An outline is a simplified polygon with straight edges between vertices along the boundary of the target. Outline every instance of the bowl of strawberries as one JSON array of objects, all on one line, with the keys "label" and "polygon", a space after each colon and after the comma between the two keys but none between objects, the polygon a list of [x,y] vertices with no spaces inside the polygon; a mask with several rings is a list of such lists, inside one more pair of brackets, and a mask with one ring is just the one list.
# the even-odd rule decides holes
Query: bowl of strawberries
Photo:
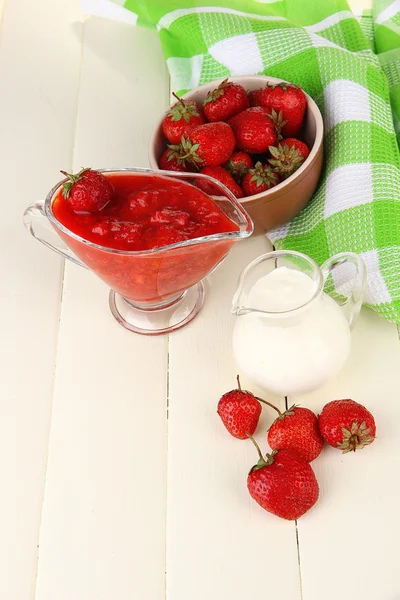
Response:
[{"label": "bowl of strawberries", "polygon": [[323,120],[316,103],[300,87],[276,78],[264,76],[243,76],[210,82],[196,88],[176,100],[158,122],[149,143],[149,160],[151,168],[175,171],[199,172],[214,178],[224,185],[238,198],[257,226],[267,230],[288,222],[306,206],[317,186],[321,173],[323,157]]}]

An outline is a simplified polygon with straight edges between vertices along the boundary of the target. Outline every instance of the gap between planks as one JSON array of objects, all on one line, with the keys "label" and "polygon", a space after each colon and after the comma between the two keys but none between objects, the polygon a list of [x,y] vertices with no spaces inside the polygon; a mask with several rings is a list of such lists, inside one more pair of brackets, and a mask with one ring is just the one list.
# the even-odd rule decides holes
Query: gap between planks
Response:
[{"label": "gap between planks", "polygon": [[54,399],[55,384],[56,378],[59,347],[60,325],[61,321],[62,303],[64,292],[65,259],[63,262],[60,272],[60,279],[59,286],[60,290],[59,303],[58,321],[56,337],[56,350],[54,359],[51,392],[51,400],[49,420],[49,425],[46,457],[45,461],[44,478],[42,491],[42,495],[40,503],[40,510],[39,523],[37,537],[37,546],[35,570],[35,581],[33,598],[35,600],[36,596],[38,574],[40,553],[40,541],[44,502],[46,486],[48,462],[51,428]]},{"label": "gap between planks", "polygon": [[[298,524],[298,520],[296,519],[294,523],[295,524],[296,544],[297,551],[298,573],[299,578],[300,600],[304,600],[302,584],[301,563],[300,548],[299,535]],[[285,396],[285,406],[286,410],[289,410],[288,397],[289,396]]]},{"label": "gap between planks", "polygon": [[[43,509],[46,487],[49,451],[54,400],[54,395],[58,361],[59,351],[59,341],[64,293],[65,273],[65,259],[61,258],[62,262],[59,285],[60,289],[59,304],[58,321],[56,337],[56,351],[54,360],[53,371],[51,395],[51,402],[49,424],[49,429],[44,476],[44,482],[40,506],[41,506],[37,539],[37,547],[35,571],[35,581],[33,599],[36,600],[37,584],[39,567],[41,530],[43,513]],[[80,48],[78,70],[78,83],[76,95],[76,105],[74,118],[72,152],[71,150],[70,170],[73,171],[75,151],[75,144],[77,128],[79,98],[81,83],[83,56],[84,24],[85,25],[86,16],[82,14],[80,22],[81,26],[80,44]],[[0,4],[0,27],[1,29],[2,17],[4,12],[5,0]]]},{"label": "gap between planks", "polygon": [[165,530],[164,545],[164,599],[167,600],[167,549],[168,505],[167,501],[168,495],[168,469],[169,439],[169,411],[170,389],[170,335],[168,334],[167,346],[166,375],[166,441],[165,445],[166,451],[166,462],[165,466],[166,470],[165,485],[165,494],[166,502],[164,530]]},{"label": "gap between planks", "polygon": [[0,0],[0,29],[2,24],[5,8],[6,0]]}]

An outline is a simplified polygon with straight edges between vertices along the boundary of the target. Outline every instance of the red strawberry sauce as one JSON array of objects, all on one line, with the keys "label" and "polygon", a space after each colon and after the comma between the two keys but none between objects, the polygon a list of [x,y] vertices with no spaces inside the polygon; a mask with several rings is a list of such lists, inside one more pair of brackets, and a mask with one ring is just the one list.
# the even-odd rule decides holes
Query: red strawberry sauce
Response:
[{"label": "red strawberry sauce", "polygon": [[[139,304],[156,304],[174,297],[199,281],[228,253],[233,241],[228,239],[214,242],[201,243],[153,253],[146,250],[218,233],[238,231],[238,226],[228,218],[212,199],[197,188],[181,181],[160,176],[131,173],[104,173],[115,189],[112,201],[98,213],[75,213],[59,190],[52,204],[52,211],[55,218],[70,231],[87,240],[106,248],[119,250],[123,253],[114,253],[92,247],[74,239],[59,231],[65,242],[83,262],[101,277],[113,289],[125,297]],[[127,254],[122,251],[142,251],[142,254]]]}]

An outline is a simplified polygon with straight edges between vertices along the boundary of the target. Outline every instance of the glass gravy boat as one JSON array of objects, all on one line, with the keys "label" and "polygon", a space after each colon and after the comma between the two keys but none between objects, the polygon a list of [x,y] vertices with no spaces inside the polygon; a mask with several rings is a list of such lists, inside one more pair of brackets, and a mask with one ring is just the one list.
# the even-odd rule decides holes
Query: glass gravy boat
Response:
[{"label": "glass gravy boat", "polygon": [[101,246],[83,238],[68,229],[56,219],[51,207],[65,180],[60,181],[51,189],[44,202],[35,203],[28,207],[24,214],[24,223],[29,232],[42,243],[74,263],[91,270],[111,287],[109,301],[111,312],[120,324],[129,330],[138,333],[152,335],[167,333],[184,326],[198,313],[204,303],[204,287],[201,281],[222,262],[235,243],[251,235],[253,231],[253,223],[238,201],[227,188],[213,179],[197,173],[185,173],[157,170],[133,168],[129,169],[102,169],[102,173],[122,173],[126,175],[136,175],[183,181],[189,184],[201,178],[215,193],[213,199],[226,216],[238,226],[237,231],[224,232],[187,240],[166,246],[140,251],[125,251]]},{"label": "glass gravy boat", "polygon": [[[334,377],[344,366],[350,350],[350,331],[359,315],[366,283],[366,267],[361,257],[352,253],[341,253],[326,261],[321,268],[308,256],[295,251],[276,251],[261,256],[248,265],[240,276],[237,290],[234,296],[232,311],[236,318],[233,335],[233,352],[239,367],[257,384],[265,389],[280,395],[297,395],[317,389]],[[334,284],[340,299],[337,303],[324,292],[324,286]]]}]

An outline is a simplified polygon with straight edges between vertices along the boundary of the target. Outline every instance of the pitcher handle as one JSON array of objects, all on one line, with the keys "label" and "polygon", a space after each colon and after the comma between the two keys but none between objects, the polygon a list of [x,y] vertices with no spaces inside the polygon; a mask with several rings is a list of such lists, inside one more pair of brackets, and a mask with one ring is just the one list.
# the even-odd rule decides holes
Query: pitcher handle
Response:
[{"label": "pitcher handle", "polygon": [[82,267],[87,268],[85,264],[80,261],[62,241],[49,222],[45,213],[44,204],[43,202],[38,202],[29,206],[25,211],[23,217],[23,221],[26,229],[30,232],[32,236],[43,244],[63,257]]},{"label": "pitcher handle", "polygon": [[351,289],[347,298],[342,305],[346,317],[349,323],[350,328],[353,327],[359,315],[363,301],[367,279],[366,265],[363,259],[357,254],[349,252],[344,252],[333,256],[324,263],[321,268],[325,283],[330,275],[337,267],[346,264],[354,265],[356,270]]}]

